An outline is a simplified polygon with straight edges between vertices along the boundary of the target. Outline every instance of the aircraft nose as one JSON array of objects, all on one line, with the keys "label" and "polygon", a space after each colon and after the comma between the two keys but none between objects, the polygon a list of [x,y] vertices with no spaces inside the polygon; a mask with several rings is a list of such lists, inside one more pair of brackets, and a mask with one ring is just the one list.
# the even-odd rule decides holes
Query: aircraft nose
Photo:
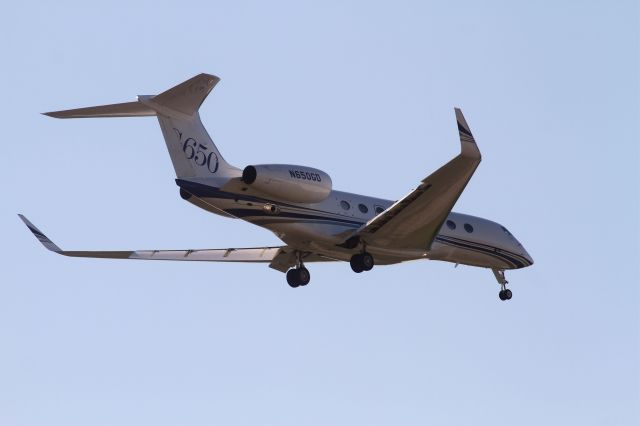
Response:
[{"label": "aircraft nose", "polygon": [[522,254],[523,256],[528,262],[529,263],[524,266],[530,266],[534,264],[534,261],[531,255],[523,248],[522,250],[523,252]]}]

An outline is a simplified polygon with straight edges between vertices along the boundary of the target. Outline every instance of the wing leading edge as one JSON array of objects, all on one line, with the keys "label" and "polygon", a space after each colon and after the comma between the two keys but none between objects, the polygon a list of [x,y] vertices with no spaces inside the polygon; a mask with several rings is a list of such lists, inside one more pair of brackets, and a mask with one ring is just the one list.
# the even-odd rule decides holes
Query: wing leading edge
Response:
[{"label": "wing leading edge", "polygon": [[379,215],[373,218],[360,229],[351,238],[356,236],[370,244],[387,247],[398,248],[410,248],[429,249],[440,228],[472,176],[481,161],[481,155],[474,138],[460,109],[455,107],[456,117],[461,146],[460,154],[436,171],[421,181],[419,186]]},{"label": "wing leading edge", "polygon": [[[208,249],[182,250],[142,250],[120,251],[71,251],[63,250],[54,243],[24,216],[19,214],[20,218],[40,242],[49,250],[65,256],[76,257],[120,259],[154,260],[193,261],[226,262],[271,263],[275,269],[287,271],[288,266],[280,259],[287,258],[296,250],[286,246],[242,248]],[[304,253],[304,262],[325,261],[333,260],[311,253]],[[280,267],[275,267],[276,263]]]}]

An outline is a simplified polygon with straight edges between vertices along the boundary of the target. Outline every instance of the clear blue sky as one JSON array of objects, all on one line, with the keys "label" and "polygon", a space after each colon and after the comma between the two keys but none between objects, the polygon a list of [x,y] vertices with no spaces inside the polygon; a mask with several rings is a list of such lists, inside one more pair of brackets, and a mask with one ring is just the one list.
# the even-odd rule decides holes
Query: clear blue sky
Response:
[{"label": "clear blue sky", "polygon": [[[0,424],[5,425],[370,425],[628,425],[640,423],[639,281],[639,11],[637,2],[150,2],[9,2],[0,14],[3,154],[0,158],[3,203],[0,218],[2,273],[0,283]],[[154,94],[203,71],[223,78],[200,112],[225,158],[235,164],[282,162],[314,166],[329,171],[337,188],[396,200],[459,150],[452,107],[461,106],[483,153],[483,162],[454,210],[497,220],[511,229],[535,259],[534,267],[507,273],[515,296],[508,304],[498,301],[498,286],[489,270],[425,261],[375,269],[368,274],[354,275],[347,264],[312,265],[312,282],[306,289],[290,290],[281,274],[263,266],[66,259],[45,251],[15,216],[22,211],[60,246],[71,249],[207,248],[277,244],[276,236],[248,224],[211,215],[181,200],[161,134],[154,119],[55,120],[38,114],[42,111],[133,100],[137,94]]]}]

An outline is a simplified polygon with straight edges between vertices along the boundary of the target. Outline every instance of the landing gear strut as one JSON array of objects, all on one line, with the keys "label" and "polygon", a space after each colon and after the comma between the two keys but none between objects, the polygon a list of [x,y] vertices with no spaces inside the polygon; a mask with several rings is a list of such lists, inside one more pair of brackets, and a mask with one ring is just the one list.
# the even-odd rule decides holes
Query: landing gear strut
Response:
[{"label": "landing gear strut", "polygon": [[507,281],[504,274],[504,270],[500,269],[492,269],[493,273],[501,287],[499,294],[499,298],[503,301],[510,300],[512,297],[512,291],[506,288]]},{"label": "landing gear strut", "polygon": [[306,286],[310,281],[310,272],[304,266],[301,258],[301,254],[298,250],[296,253],[297,259],[297,266],[294,268],[288,270],[286,274],[287,283],[288,283],[290,287],[295,288],[302,286]]}]

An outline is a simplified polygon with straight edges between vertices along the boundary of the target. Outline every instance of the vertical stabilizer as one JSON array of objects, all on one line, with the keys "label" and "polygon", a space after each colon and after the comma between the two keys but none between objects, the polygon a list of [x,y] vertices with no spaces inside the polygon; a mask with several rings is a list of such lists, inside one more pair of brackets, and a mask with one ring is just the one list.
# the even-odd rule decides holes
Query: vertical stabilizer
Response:
[{"label": "vertical stabilizer", "polygon": [[241,171],[226,162],[217,148],[201,122],[198,110],[207,96],[220,80],[217,76],[202,73],[155,96],[138,96],[137,102],[131,102],[44,113],[54,118],[125,117],[157,116],[177,177],[187,178],[232,177],[240,176]]}]

